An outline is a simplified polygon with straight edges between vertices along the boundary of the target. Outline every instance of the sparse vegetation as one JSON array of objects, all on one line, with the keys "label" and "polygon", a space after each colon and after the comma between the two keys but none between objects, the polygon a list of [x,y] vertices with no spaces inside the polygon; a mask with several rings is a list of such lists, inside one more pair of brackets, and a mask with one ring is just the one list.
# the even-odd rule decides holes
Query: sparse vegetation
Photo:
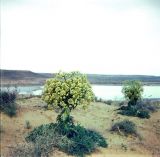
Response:
[{"label": "sparse vegetation", "polygon": [[[43,93],[43,99],[47,104],[38,98],[40,97],[18,97],[17,102],[16,100],[17,95],[13,96],[12,95],[7,98],[7,94],[0,98],[3,105],[0,106],[2,111],[6,113],[3,106],[7,104],[5,107],[12,102],[19,104],[20,106],[19,114],[14,118],[10,118],[2,113],[2,117],[6,118],[6,122],[15,122],[16,125],[11,127],[5,123],[5,133],[3,127],[0,126],[0,130],[2,134],[2,141],[5,142],[6,136],[12,140],[13,144],[9,145],[7,140],[6,144],[2,144],[3,148],[9,146],[9,150],[13,148],[10,156],[17,157],[28,157],[32,156],[37,157],[44,156],[48,157],[53,155],[54,152],[58,157],[57,151],[65,155],[84,156],[88,154],[95,153],[94,150],[99,147],[107,147],[107,142],[109,141],[113,149],[117,149],[126,153],[132,148],[128,145],[126,136],[132,135],[137,137],[129,138],[130,140],[135,139],[139,142],[145,140],[147,147],[144,149],[148,149],[148,146],[155,143],[159,146],[159,143],[154,141],[159,138],[159,120],[156,115],[158,116],[160,106],[159,102],[137,99],[131,104],[132,99],[126,98],[127,101],[121,102],[122,101],[104,100],[95,98],[96,102],[89,104],[94,98],[94,96],[89,84],[84,76],[79,73],[74,73],[70,74],[60,73],[54,78],[49,80]],[[125,115],[141,117],[142,118],[150,118],[150,112],[158,112],[152,114],[153,116],[151,120],[142,120],[135,118],[127,117],[127,119],[122,121],[125,116],[117,115],[116,111],[119,106],[120,113]],[[7,134],[7,130],[9,127],[14,136],[14,140],[23,142],[24,133],[29,132],[26,138],[27,143],[23,143],[16,146],[16,142],[13,142],[12,135]],[[85,107],[89,106],[88,110],[80,110],[80,106]],[[148,140],[150,134],[153,135],[153,140],[150,144],[150,140]],[[136,138],[141,136],[137,133],[137,126],[143,138]],[[47,105],[47,109],[54,109],[55,112],[43,109]],[[35,128],[30,132],[26,129],[30,129]],[[115,135],[111,132],[119,133]],[[5,157],[5,152],[1,154]],[[154,126],[154,132],[151,131]],[[34,121],[31,120],[33,115]],[[37,116],[34,117],[36,111]],[[114,126],[110,126],[111,122]],[[136,148],[134,152],[138,152]],[[79,125],[80,122],[83,126]],[[104,152],[101,153],[105,156]],[[101,103],[95,103],[97,102],[103,102]],[[128,120],[132,118],[132,121]],[[4,148],[3,151],[7,151]],[[147,137],[145,134],[146,131]],[[55,121],[55,123],[51,122]],[[117,135],[124,135],[122,136]]]},{"label": "sparse vegetation", "polygon": [[111,130],[112,131],[120,133],[123,133],[125,135],[130,135],[128,134],[137,135],[136,125],[131,121],[127,120],[123,120],[123,121],[115,123],[112,127]]},{"label": "sparse vegetation", "polygon": [[[60,113],[57,118],[57,123],[53,123],[45,125],[41,125],[41,126],[36,128],[27,135],[26,140],[32,142],[40,148],[39,155],[43,152],[47,152],[51,151],[54,146],[65,152],[72,155],[83,156],[92,152],[97,146],[106,147],[107,145],[105,139],[98,133],[94,131],[88,130],[83,127],[79,125],[74,125],[72,116],[70,116],[70,112],[78,106],[88,107],[89,103],[94,100],[94,95],[92,91],[91,87],[86,77],[78,72],[73,72],[71,73],[58,73],[55,78],[51,79],[47,81],[45,86],[42,98],[47,103],[49,108],[53,108],[57,107],[60,109]],[[47,147],[43,147],[44,143]]]},{"label": "sparse vegetation", "polygon": [[48,155],[48,153],[43,152],[39,146],[37,145],[35,145],[31,143],[20,143],[22,144],[17,144],[17,146],[11,149],[10,154],[10,156],[15,157],[47,157]]},{"label": "sparse vegetation", "polygon": [[9,90],[5,91],[0,90],[0,111],[1,111],[5,113],[11,117],[16,115],[16,111],[17,107],[16,102],[15,104],[17,94],[16,90],[12,91]]},{"label": "sparse vegetation", "polygon": [[150,108],[147,109],[145,105],[141,105],[143,104],[141,100],[142,98],[142,94],[143,90],[142,83],[139,81],[126,81],[124,84],[122,91],[125,97],[128,101],[128,106],[122,106],[118,109],[122,111],[118,112],[123,115],[132,116],[136,116],[142,118],[150,118],[149,110],[148,109]]},{"label": "sparse vegetation", "polygon": [[138,106],[131,106],[129,107],[123,107],[119,108],[122,110],[119,112],[118,113],[120,114],[129,116],[133,116],[143,118],[148,118],[146,119],[150,118],[150,115],[148,110],[143,109]]},{"label": "sparse vegetation", "polygon": [[[29,134],[26,138],[26,140],[32,142],[36,145],[39,145],[41,151],[43,149],[44,152],[49,152],[49,150],[51,151],[53,147],[56,147],[65,152],[69,154],[79,156],[83,156],[92,152],[97,146],[106,147],[107,147],[107,144],[104,138],[98,133],[94,131],[85,129],[85,128],[79,125],[75,126],[76,125],[73,125],[67,128],[65,128],[61,125],[57,123],[50,123],[52,124],[42,125],[41,126],[36,128],[31,132]],[[47,147],[48,148],[42,146],[47,143]]]},{"label": "sparse vegetation", "polygon": [[[119,106],[117,105],[106,105],[103,103],[99,103],[93,102],[86,110],[82,110],[79,108],[75,109],[71,114],[74,118],[74,124],[80,123],[85,130],[90,132],[85,136],[84,136],[82,131],[81,135],[74,139],[70,136],[75,132],[70,128],[62,129],[61,134],[60,131],[54,132],[54,127],[51,125],[55,125],[58,123],[53,123],[50,125],[51,122],[56,121],[57,112],[52,111],[48,110],[44,110],[44,108],[39,106],[43,101],[39,98],[31,98],[24,101],[18,100],[16,101],[20,106],[19,114],[14,118],[10,118],[2,113],[2,123],[4,127],[4,131],[1,135],[1,156],[11,156],[15,157],[32,156],[36,157],[36,155],[40,157],[40,156],[67,156],[72,153],[72,149],[76,153],[75,147],[79,150],[85,150],[86,148],[91,151],[91,155],[96,156],[96,155],[105,156],[108,152],[112,151],[114,154],[119,155],[119,153],[130,156],[134,156],[135,154],[139,154],[139,148],[144,142],[145,144],[141,149],[141,154],[144,156],[149,154],[155,152],[155,143],[157,146],[156,147],[158,153],[159,149],[159,118],[158,118],[160,110],[157,107],[157,112],[152,114],[152,119],[144,120],[132,117],[125,117],[125,119],[132,121],[137,127],[138,132],[142,138],[140,140],[139,135],[129,134],[129,137],[121,136],[126,134],[121,130],[114,133],[111,130],[111,124],[115,124],[117,122],[121,122],[125,116],[117,115],[116,110]],[[38,129],[34,135],[33,140],[36,138],[36,142],[30,142],[24,143],[23,139],[27,132],[31,133],[30,130],[24,129],[25,120],[29,120],[33,128],[37,129],[39,125],[45,124],[47,125],[43,125],[43,129]],[[101,149],[96,145],[90,144],[90,136],[93,142],[92,136],[93,132],[100,133],[111,147]],[[11,149],[17,155],[7,155]],[[75,143],[76,139],[84,144],[83,149],[79,142]],[[154,103],[150,102],[158,107],[160,104],[159,102]],[[46,128],[48,128],[50,133],[45,133]],[[82,134],[84,137],[84,140],[80,138]],[[79,126],[75,125],[72,127],[75,128]],[[133,147],[135,151],[130,151]],[[23,143],[18,146],[17,143]],[[72,130],[69,132],[66,130]],[[86,141],[89,144],[85,144]],[[4,149],[8,146],[8,149]],[[87,153],[84,153],[84,157]],[[80,145],[75,145],[78,143]],[[52,138],[50,137],[55,136]]]},{"label": "sparse vegetation", "polygon": [[150,100],[142,100],[144,101],[139,101],[137,102],[137,106],[139,106],[139,108],[143,110],[147,110],[149,112],[156,112],[160,107],[159,102]]},{"label": "sparse vegetation", "polygon": [[10,156],[15,157],[40,157],[38,153],[36,153],[36,149],[34,145],[30,143],[22,143],[24,144],[19,144],[15,147],[12,148],[10,152]]}]

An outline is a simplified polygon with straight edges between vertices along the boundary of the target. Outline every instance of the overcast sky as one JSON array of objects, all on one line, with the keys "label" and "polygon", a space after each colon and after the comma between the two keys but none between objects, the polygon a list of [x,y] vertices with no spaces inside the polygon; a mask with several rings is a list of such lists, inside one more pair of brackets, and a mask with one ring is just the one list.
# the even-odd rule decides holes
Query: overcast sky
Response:
[{"label": "overcast sky", "polygon": [[47,72],[70,71],[77,70],[86,73],[115,74],[135,74],[160,75],[160,0],[1,0],[1,69],[31,70],[35,72]]}]

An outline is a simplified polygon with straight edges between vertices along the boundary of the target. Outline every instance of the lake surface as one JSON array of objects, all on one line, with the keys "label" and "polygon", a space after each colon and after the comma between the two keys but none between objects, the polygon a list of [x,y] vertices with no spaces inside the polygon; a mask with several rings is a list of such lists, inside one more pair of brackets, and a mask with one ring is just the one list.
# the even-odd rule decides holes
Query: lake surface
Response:
[{"label": "lake surface", "polygon": [[[124,99],[123,95],[121,91],[122,90],[122,86],[105,85],[92,85],[93,92],[94,92],[96,97],[101,98],[107,100],[122,100]],[[43,86],[18,86],[17,89],[19,94],[30,95],[28,94],[36,95],[40,95],[42,94]],[[160,86],[144,86],[144,89],[143,98],[160,98]],[[2,87],[2,90],[6,90],[7,89],[6,87]],[[16,88],[14,88],[14,87],[10,87],[11,90]]]}]

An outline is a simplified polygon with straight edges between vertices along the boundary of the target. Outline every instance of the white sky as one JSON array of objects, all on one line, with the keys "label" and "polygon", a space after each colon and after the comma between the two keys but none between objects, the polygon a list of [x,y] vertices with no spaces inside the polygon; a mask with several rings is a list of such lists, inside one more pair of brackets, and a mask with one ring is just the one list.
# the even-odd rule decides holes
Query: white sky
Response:
[{"label": "white sky", "polygon": [[86,73],[115,74],[135,74],[160,75],[160,0],[1,0],[1,69],[31,70],[35,72],[56,72],[60,70],[67,71],[77,70]]}]

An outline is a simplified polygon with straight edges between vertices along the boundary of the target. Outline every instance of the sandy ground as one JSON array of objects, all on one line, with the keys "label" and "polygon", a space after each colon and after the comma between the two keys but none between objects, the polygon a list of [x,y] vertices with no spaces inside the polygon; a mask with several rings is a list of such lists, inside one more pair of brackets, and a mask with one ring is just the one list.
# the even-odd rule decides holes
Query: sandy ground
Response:
[{"label": "sandy ground", "polygon": [[[85,110],[79,108],[75,110],[72,114],[75,120],[75,123],[79,123],[85,127],[91,129],[95,130],[101,133],[106,139],[109,145],[108,148],[99,148],[89,156],[92,157],[153,157],[160,157],[160,111],[156,112],[152,114],[150,119],[140,119],[136,117],[129,117],[118,115],[115,110],[118,106],[111,105],[111,106],[101,103],[93,103]],[[2,113],[1,114],[1,122],[3,130],[1,133],[1,157],[10,157],[9,153],[11,149],[15,148],[17,144],[25,142],[25,137],[29,131],[31,131],[33,128],[42,124],[46,124],[51,122],[55,122],[57,114],[55,111],[46,110],[42,107],[44,103],[38,98],[33,98],[29,99],[18,100],[17,103],[19,107],[18,108],[17,116],[12,118],[9,117]],[[116,134],[109,131],[113,123],[124,119],[128,119],[136,123],[138,132],[140,133],[141,139],[132,136],[126,137],[122,135]],[[56,150],[53,152],[53,156],[62,157],[68,156],[64,153]],[[31,129],[25,129],[25,121],[29,121],[32,127]]]}]

